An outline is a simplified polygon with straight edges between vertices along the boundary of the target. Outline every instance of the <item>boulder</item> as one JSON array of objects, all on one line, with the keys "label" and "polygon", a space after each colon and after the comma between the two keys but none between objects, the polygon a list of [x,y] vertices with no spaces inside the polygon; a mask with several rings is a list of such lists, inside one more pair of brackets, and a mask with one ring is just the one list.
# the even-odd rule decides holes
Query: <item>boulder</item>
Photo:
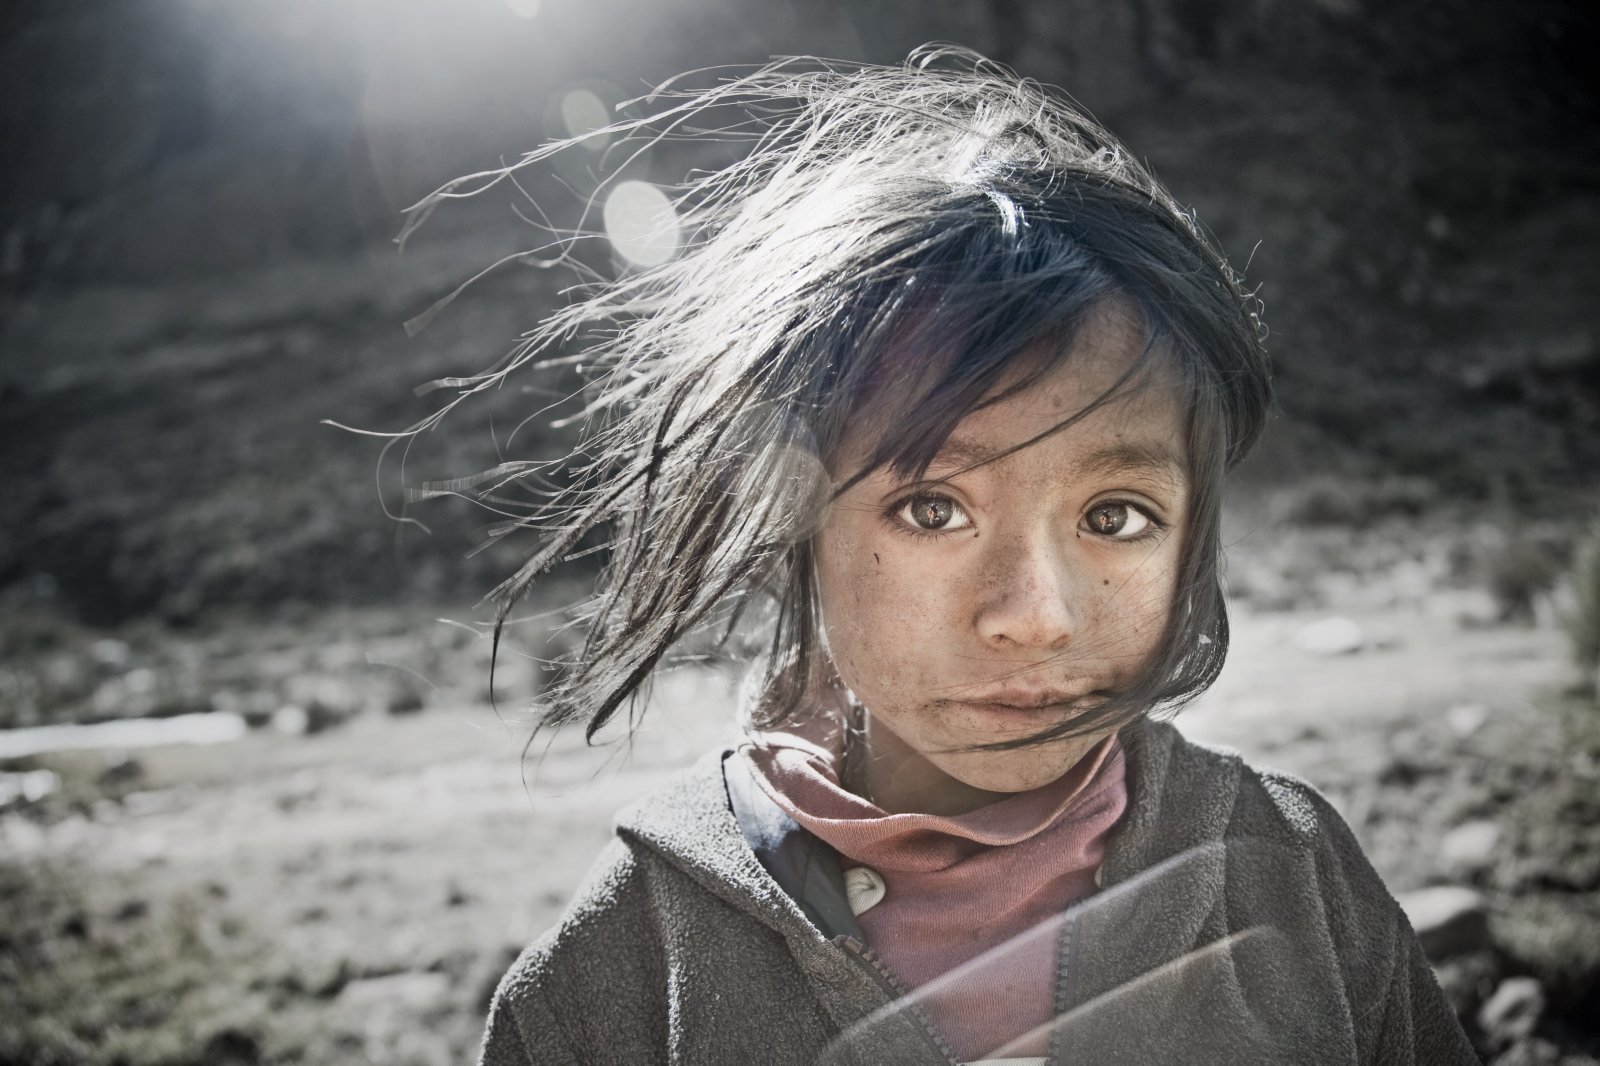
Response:
[{"label": "boulder", "polygon": [[1460,886],[1433,886],[1399,896],[1399,902],[1417,935],[1426,955],[1436,961],[1487,947],[1489,942],[1487,905],[1482,895],[1472,889]]},{"label": "boulder", "polygon": [[403,972],[392,974],[360,978],[349,982],[337,995],[341,1002],[366,1008],[385,1003],[400,1005],[409,1010],[424,1010],[436,1007],[447,999],[450,988],[450,979],[447,974],[428,972]]},{"label": "boulder", "polygon": [[1495,863],[1500,853],[1501,831],[1496,822],[1484,819],[1466,822],[1450,830],[1441,841],[1439,854],[1442,866],[1449,873],[1456,876],[1476,875],[1490,869]]},{"label": "boulder", "polygon": [[1294,644],[1303,651],[1322,656],[1336,656],[1350,654],[1360,651],[1368,642],[1361,625],[1348,617],[1335,616],[1309,623],[1297,631],[1294,637]]},{"label": "boulder", "polygon": [[1525,977],[1510,977],[1502,981],[1491,997],[1479,1010],[1478,1023],[1492,1046],[1498,1049],[1528,1041],[1545,1012],[1546,1000],[1542,985],[1535,978]]}]

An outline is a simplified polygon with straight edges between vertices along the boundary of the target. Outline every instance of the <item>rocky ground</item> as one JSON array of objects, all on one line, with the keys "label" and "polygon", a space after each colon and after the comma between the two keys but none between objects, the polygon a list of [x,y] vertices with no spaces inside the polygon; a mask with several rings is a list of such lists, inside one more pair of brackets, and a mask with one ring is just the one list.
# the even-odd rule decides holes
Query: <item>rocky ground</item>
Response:
[{"label": "rocky ground", "polygon": [[[563,735],[522,754],[528,730],[517,708],[538,672],[536,635],[517,636],[497,678],[498,711],[487,700],[487,643],[471,629],[414,610],[371,610],[303,615],[272,625],[238,619],[195,633],[155,626],[110,635],[83,628],[8,627],[8,648],[26,637],[34,652],[7,665],[8,684],[42,706],[120,706],[155,715],[202,708],[242,717],[248,731],[226,743],[43,752],[0,761],[13,787],[0,814],[0,989],[0,1063],[452,1063],[470,1060],[492,984],[519,947],[552,921],[604,838],[613,810],[727,735],[732,669],[685,669],[668,677],[636,742],[593,749]],[[1600,716],[1591,698],[1572,695],[1565,637],[1546,598],[1531,621],[1502,622],[1488,591],[1432,572],[1426,551],[1409,563],[1298,588],[1302,606],[1286,610],[1266,591],[1238,598],[1235,656],[1218,687],[1180,720],[1188,733],[1309,778],[1338,804],[1420,929],[1445,987],[1486,1062],[1578,1065],[1600,1060],[1591,1007],[1600,988]],[[1369,534],[1301,531],[1306,543],[1339,541],[1365,559],[1396,532],[1389,526]],[[1296,577],[1252,568],[1247,540],[1235,569],[1265,591]]]}]

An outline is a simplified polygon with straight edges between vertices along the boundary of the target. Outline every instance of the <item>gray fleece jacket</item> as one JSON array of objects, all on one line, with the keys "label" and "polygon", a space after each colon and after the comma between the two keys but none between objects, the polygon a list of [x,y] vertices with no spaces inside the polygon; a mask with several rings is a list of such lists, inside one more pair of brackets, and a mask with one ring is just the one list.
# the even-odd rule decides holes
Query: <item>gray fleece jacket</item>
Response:
[{"label": "gray fleece jacket", "polygon": [[[1292,778],[1251,769],[1235,755],[1190,743],[1167,724],[1143,723],[1126,731],[1130,808],[1108,841],[1100,894],[1069,909],[1058,933],[1057,1015],[1049,1034],[1051,1061],[1076,1063],[1468,1064],[1477,1062],[1405,919],[1339,816],[1314,789]],[[924,1011],[861,940],[839,890],[838,858],[741,785],[726,752],[710,756],[619,817],[616,834],[560,922],[526,950],[504,978],[492,1002],[480,1066],[583,1063],[946,1063],[955,1061]]]}]

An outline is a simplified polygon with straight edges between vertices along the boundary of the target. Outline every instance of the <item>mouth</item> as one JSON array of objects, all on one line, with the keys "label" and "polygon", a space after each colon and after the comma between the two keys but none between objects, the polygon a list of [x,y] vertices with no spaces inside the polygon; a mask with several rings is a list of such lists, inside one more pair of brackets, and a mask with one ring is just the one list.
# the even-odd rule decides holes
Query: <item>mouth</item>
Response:
[{"label": "mouth", "polygon": [[999,707],[1021,711],[1038,711],[1080,709],[1085,705],[1103,702],[1110,694],[1105,690],[1082,685],[1070,688],[1050,689],[997,689],[970,694],[960,698],[953,698],[941,701],[958,706]]},{"label": "mouth", "polygon": [[941,700],[943,705],[955,712],[983,720],[991,728],[1013,728],[1036,730],[1101,705],[1111,696],[1103,690],[1079,690],[1074,692],[1062,691],[993,693],[974,698]]}]

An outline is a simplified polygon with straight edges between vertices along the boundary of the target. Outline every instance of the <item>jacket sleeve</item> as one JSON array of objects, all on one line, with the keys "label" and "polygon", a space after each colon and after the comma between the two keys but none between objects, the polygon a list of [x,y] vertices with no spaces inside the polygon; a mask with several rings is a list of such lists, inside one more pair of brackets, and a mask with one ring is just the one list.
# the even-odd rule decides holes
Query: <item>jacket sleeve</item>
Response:
[{"label": "jacket sleeve", "polygon": [[1394,971],[1387,989],[1385,1009],[1376,1039],[1375,1062],[1381,1066],[1430,1066],[1435,1063],[1474,1066],[1480,1061],[1468,1042],[1461,1026],[1442,991],[1413,931],[1403,916],[1398,915]]},{"label": "jacket sleeve", "polygon": [[1281,778],[1274,783],[1280,790],[1287,784],[1299,792],[1298,801],[1311,809],[1317,826],[1319,879],[1328,925],[1343,973],[1355,1028],[1359,1060],[1365,1066],[1477,1066],[1479,1061],[1436,979],[1409,922],[1340,815],[1320,794],[1306,785]]},{"label": "jacket sleeve", "polygon": [[1334,806],[1305,781],[1271,772],[1260,775],[1280,813],[1310,848],[1317,867],[1317,892],[1355,1030],[1355,1058],[1363,1066],[1478,1066],[1476,1056],[1403,912]]},{"label": "jacket sleeve", "polygon": [[531,949],[503,978],[492,1002],[479,1055],[479,1066],[576,1066],[582,1062],[574,1050],[558,1016],[541,984],[542,967]]},{"label": "jacket sleeve", "polygon": [[614,837],[596,860],[560,918],[522,953],[500,982],[492,1001],[479,1059],[480,1066],[563,1066],[580,1063],[651,1062],[664,1059],[668,982],[661,959],[661,940],[653,924],[656,905],[649,880],[627,843]]}]

